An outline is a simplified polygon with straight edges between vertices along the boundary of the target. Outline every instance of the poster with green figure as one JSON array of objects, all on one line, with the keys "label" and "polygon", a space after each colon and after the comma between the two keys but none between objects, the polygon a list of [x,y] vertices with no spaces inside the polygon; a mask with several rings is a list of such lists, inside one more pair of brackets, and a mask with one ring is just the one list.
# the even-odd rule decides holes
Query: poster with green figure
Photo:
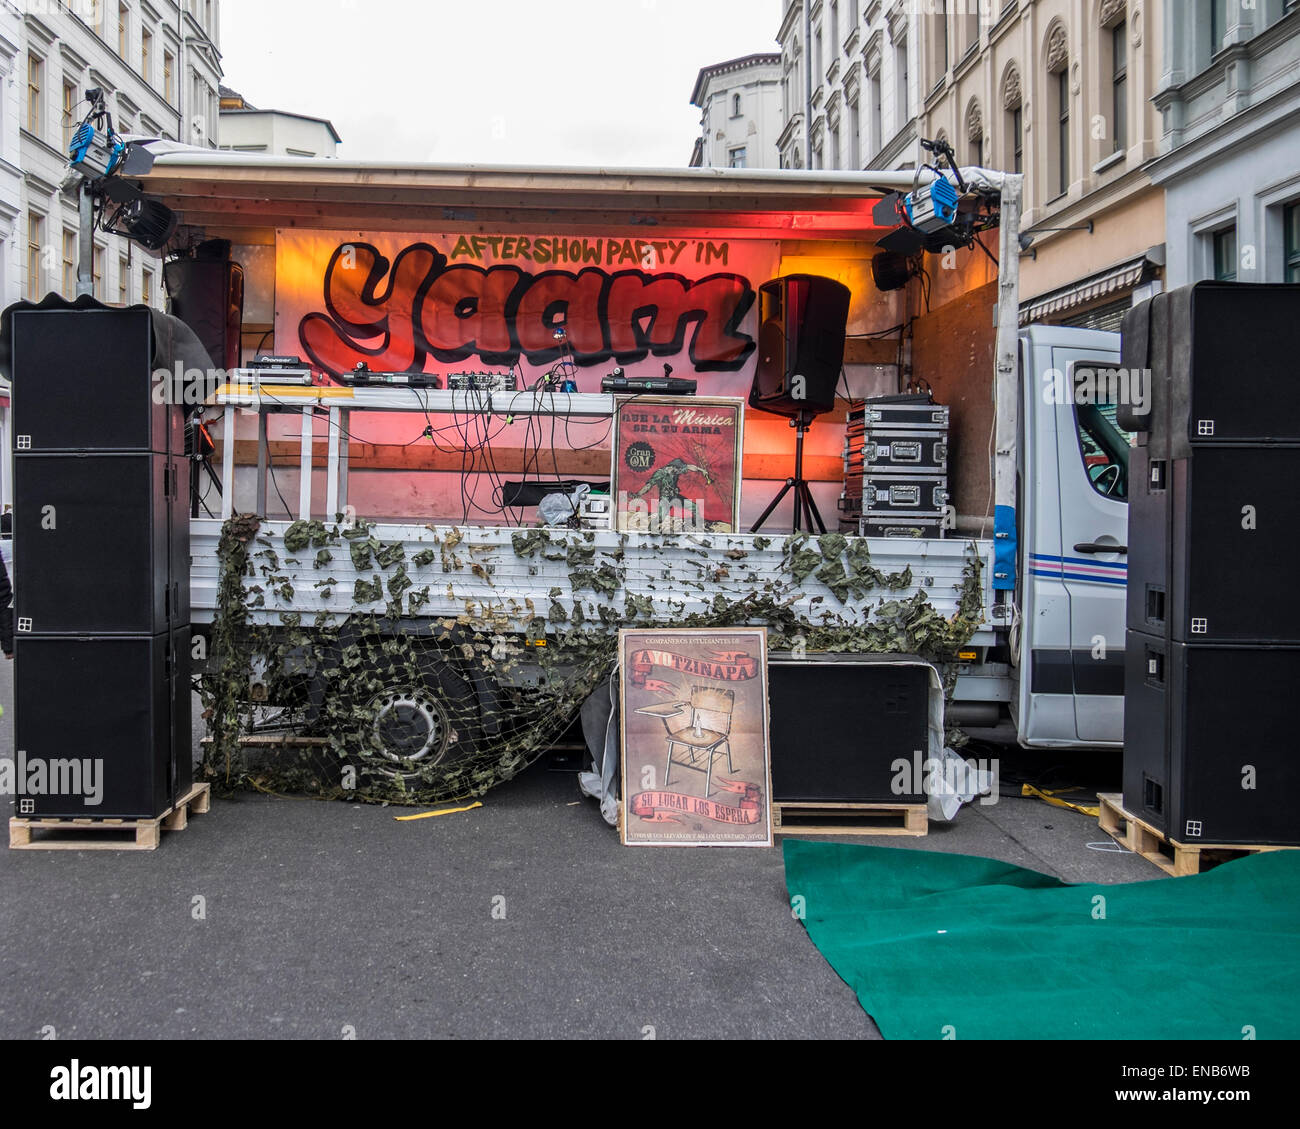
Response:
[{"label": "poster with green figure", "polygon": [[611,488],[618,530],[669,533],[687,530],[728,533],[738,531],[742,455],[743,401],[736,398],[664,397],[637,397],[620,400],[616,413]]}]

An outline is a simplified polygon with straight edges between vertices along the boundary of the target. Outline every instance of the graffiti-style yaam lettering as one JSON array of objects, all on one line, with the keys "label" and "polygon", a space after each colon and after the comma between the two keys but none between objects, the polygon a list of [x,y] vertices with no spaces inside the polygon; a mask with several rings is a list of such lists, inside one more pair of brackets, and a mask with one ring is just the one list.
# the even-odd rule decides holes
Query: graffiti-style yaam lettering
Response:
[{"label": "graffiti-style yaam lettering", "polygon": [[336,377],[363,361],[377,371],[421,371],[428,356],[441,363],[457,363],[475,354],[489,366],[512,366],[522,359],[533,365],[548,365],[563,355],[554,331],[563,325],[576,363],[589,366],[611,361],[627,365],[651,356],[674,356],[686,350],[697,372],[738,372],[755,349],[754,339],[739,329],[756,296],[747,278],[723,272],[692,281],[678,274],[623,270],[612,273],[593,267],[573,272],[554,270],[532,274],[513,266],[449,265],[447,257],[428,244],[418,242],[403,249],[392,263],[368,244],[345,244],[334,250],[323,277],[326,313],[310,313],[299,322],[299,341],[314,364]]}]

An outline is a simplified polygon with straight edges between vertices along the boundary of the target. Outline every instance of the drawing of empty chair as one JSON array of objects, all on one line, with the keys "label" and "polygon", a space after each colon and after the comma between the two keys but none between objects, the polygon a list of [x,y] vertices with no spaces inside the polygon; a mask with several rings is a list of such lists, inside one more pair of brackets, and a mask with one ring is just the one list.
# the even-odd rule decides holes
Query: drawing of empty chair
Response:
[{"label": "drawing of empty chair", "polygon": [[[678,714],[662,717],[668,734],[668,757],[665,770],[664,787],[669,786],[672,765],[705,773],[705,799],[711,794],[711,776],[714,758],[726,752],[728,772],[733,772],[730,735],[735,696],[734,690],[692,685],[689,707],[684,701]],[[685,751],[682,758],[674,755],[679,748]]]}]

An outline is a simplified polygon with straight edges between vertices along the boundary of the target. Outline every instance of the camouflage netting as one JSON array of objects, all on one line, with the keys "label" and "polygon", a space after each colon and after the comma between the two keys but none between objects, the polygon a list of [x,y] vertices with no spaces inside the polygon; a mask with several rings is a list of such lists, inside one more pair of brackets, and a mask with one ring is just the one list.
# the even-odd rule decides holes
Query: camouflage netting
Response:
[{"label": "camouflage netting", "polygon": [[[539,528],[517,531],[511,540],[515,558],[566,562],[573,601],[567,608],[555,587],[545,614],[527,601],[524,615],[497,614],[467,600],[464,615],[420,619],[434,574],[458,573],[490,581],[454,528],[408,557],[406,544],[378,542],[371,526],[296,521],[278,538],[262,534],[260,518],[243,515],[228,520],[221,536],[218,605],[200,685],[211,742],[206,744],[201,776],[220,787],[301,793],[369,802],[436,803],[475,797],[518,774],[566,732],[586,697],[610,675],[616,661],[618,627],[768,626],[770,650],[917,654],[941,664],[951,690],[951,664],[984,618],[979,554],[968,550],[958,609],[952,619],[941,615],[920,591],[907,598],[888,595],[914,587],[910,570],[886,575],[872,565],[866,541],[837,534],[789,538],[776,576],[752,576],[752,591],[735,597],[715,593],[705,612],[675,615],[671,597],[666,618],[646,596],[624,595],[621,552],[595,551],[588,533]],[[339,615],[265,611],[269,590],[279,605],[293,604],[295,574],[317,575],[311,586],[327,595],[338,583],[329,566],[338,554],[348,554],[358,572],[351,605],[383,604],[383,611]],[[748,554],[736,548],[714,554],[699,548],[702,591]],[[826,598],[800,599],[810,578],[826,586],[841,608],[801,614],[797,605],[819,606]],[[754,538],[755,548],[767,549],[771,539]]]}]

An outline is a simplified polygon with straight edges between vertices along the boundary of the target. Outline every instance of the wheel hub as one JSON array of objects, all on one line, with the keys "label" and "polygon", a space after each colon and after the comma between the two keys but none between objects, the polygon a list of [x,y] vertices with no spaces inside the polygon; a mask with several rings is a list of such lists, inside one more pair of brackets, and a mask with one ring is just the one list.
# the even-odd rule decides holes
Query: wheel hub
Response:
[{"label": "wheel hub", "polygon": [[424,695],[405,693],[380,697],[374,704],[373,733],[381,753],[392,761],[413,762],[423,767],[436,764],[444,757],[451,742],[451,732],[442,708]]}]

